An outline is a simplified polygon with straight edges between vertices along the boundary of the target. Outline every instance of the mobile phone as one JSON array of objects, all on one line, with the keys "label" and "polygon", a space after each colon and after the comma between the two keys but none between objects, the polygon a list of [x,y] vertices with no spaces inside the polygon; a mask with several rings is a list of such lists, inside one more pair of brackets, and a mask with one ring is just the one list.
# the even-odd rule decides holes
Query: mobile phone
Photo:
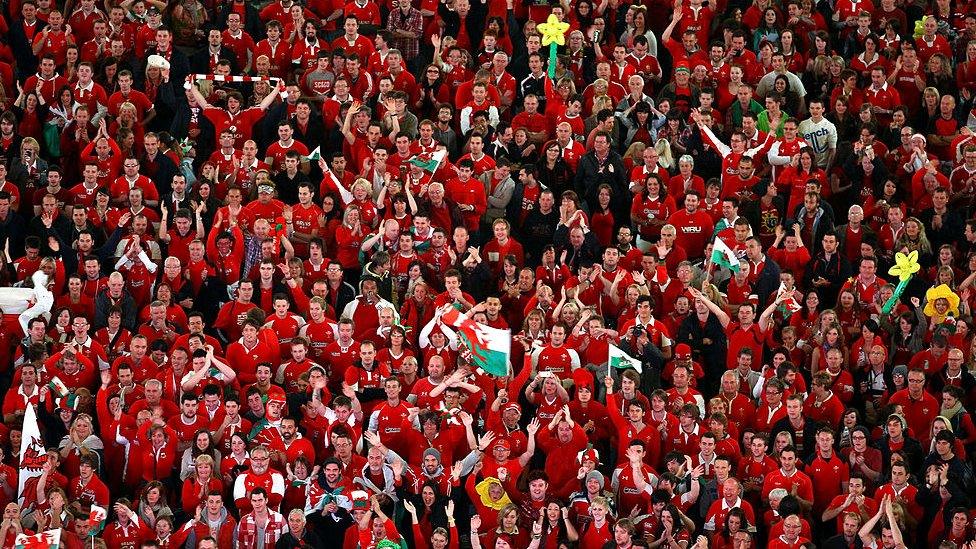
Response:
[{"label": "mobile phone", "polygon": [[594,44],[599,43],[600,39],[600,31],[598,30],[594,30],[593,33],[593,42]]}]

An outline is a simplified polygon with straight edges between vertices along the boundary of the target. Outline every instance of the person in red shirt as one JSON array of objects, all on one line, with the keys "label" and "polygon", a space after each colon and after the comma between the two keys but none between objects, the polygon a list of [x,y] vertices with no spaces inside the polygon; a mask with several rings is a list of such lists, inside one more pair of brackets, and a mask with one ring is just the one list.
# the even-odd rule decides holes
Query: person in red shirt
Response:
[{"label": "person in red shirt", "polygon": [[690,258],[697,258],[702,257],[706,246],[712,238],[714,224],[710,215],[698,209],[701,197],[697,191],[691,190],[685,194],[685,208],[670,215],[666,222],[675,227],[677,232],[676,244],[688,253]]},{"label": "person in red shirt", "polygon": [[276,364],[280,363],[280,353],[277,343],[277,335],[269,329],[262,328],[261,323],[253,318],[245,318],[241,326],[241,338],[228,346],[226,355],[227,363],[233,365],[238,373],[239,382],[243,385],[255,382],[257,366],[262,363]]},{"label": "person in red shirt", "polygon": [[856,472],[851,474],[848,483],[848,491],[835,496],[822,514],[822,519],[826,522],[836,517],[838,532],[843,531],[846,516],[850,513],[856,513],[862,516],[873,516],[879,508],[878,502],[865,494],[866,481],[862,474]]},{"label": "person in red shirt", "polygon": [[807,398],[804,404],[804,415],[817,423],[830,426],[839,426],[845,407],[838,396],[833,392],[834,378],[829,373],[822,371],[814,375],[811,394]]},{"label": "person in red shirt", "polygon": [[814,495],[812,512],[814,516],[821,516],[835,498],[848,490],[848,481],[850,474],[848,464],[834,450],[834,432],[832,427],[824,425],[818,428],[816,436],[816,450],[804,469],[813,483]]},{"label": "person in red shirt", "polygon": [[245,103],[242,95],[235,91],[228,92],[226,100],[227,108],[223,109],[210,104],[195,85],[192,85],[190,91],[202,113],[214,125],[214,138],[216,142],[224,130],[232,130],[235,140],[235,148],[242,148],[245,142],[251,139],[253,129],[263,117],[265,112],[278,98],[277,90],[273,90],[255,107],[244,108]]},{"label": "person in red shirt", "polygon": [[549,137],[548,126],[548,121],[545,115],[539,112],[539,98],[533,94],[527,94],[523,100],[524,110],[515,116],[512,120],[512,130],[525,129],[529,136],[529,140],[533,143],[539,145]]},{"label": "person in red shirt", "polygon": [[285,481],[282,474],[270,468],[270,453],[267,447],[259,446],[250,451],[250,468],[236,478],[233,490],[233,497],[238,510],[243,514],[251,511],[250,494],[255,488],[260,487],[267,491],[269,509],[277,509],[284,497]]},{"label": "person in red shirt", "polygon": [[478,233],[481,217],[487,209],[487,199],[484,184],[479,180],[473,178],[474,170],[474,162],[470,159],[465,159],[458,162],[458,177],[448,182],[446,186],[447,197],[458,204],[463,216],[465,226],[471,234]]},{"label": "person in red shirt", "polygon": [[168,422],[169,426],[177,436],[175,447],[176,451],[180,455],[193,444],[198,432],[202,430],[209,431],[210,422],[205,414],[198,413],[199,405],[198,396],[193,392],[184,392],[180,399],[180,415],[170,418]]},{"label": "person in red shirt", "polygon": [[76,42],[68,27],[64,26],[64,18],[61,12],[55,9],[48,14],[47,24],[40,33],[35,35],[33,41],[32,48],[34,56],[52,55],[57,66],[63,66],[66,61],[66,50],[68,45],[74,45]]},{"label": "person in red shirt", "polygon": [[798,515],[793,514],[786,517],[783,521],[783,529],[784,533],[772,539],[767,547],[770,549],[799,549],[806,546],[811,541],[801,535],[803,523]]},{"label": "person in red shirt", "polygon": [[809,506],[813,504],[814,496],[813,485],[810,477],[797,469],[797,451],[792,445],[788,445],[780,451],[780,468],[767,475],[764,481],[761,494],[764,501],[768,501],[770,491],[776,488],[783,488],[800,500],[801,505]]},{"label": "person in red shirt", "polygon": [[[84,455],[79,460],[79,468],[80,474],[69,482],[68,489],[68,495],[74,501],[78,501],[84,504],[108,507],[110,496],[108,488],[96,474],[98,470],[98,459],[96,455]],[[46,466],[42,475],[48,476],[52,470]]]},{"label": "person in red shirt", "polygon": [[613,391],[613,378],[609,376],[604,379],[607,392],[607,409],[617,434],[618,452],[625,456],[635,441],[642,443],[642,455],[644,462],[651,467],[655,467],[659,465],[662,454],[661,449],[662,429],[658,429],[658,424],[644,423],[645,412],[650,410],[641,401],[634,399],[627,404],[625,417],[621,412],[621,405],[617,400],[626,400]]}]

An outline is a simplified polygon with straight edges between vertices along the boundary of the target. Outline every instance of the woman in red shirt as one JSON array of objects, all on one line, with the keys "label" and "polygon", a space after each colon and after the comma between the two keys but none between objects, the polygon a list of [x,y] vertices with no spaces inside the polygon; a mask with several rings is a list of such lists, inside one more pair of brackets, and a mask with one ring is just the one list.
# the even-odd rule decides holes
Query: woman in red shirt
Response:
[{"label": "woman in red shirt", "polygon": [[596,210],[592,212],[590,223],[591,228],[595,235],[601,247],[607,247],[611,245],[615,221],[611,208],[612,188],[606,184],[601,184],[598,189],[598,206]]},{"label": "woman in red shirt", "polygon": [[343,223],[335,230],[336,248],[336,259],[345,271],[347,280],[358,280],[361,268],[359,259],[360,249],[363,242],[365,229],[361,221],[361,208],[355,204],[348,204],[343,217]]},{"label": "woman in red shirt", "polygon": [[798,160],[794,159],[778,176],[777,189],[788,193],[789,199],[786,213],[790,215],[795,211],[797,206],[803,203],[807,182],[812,179],[819,181],[822,189],[827,187],[826,173],[814,163],[814,151],[809,147],[805,147],[800,151]]},{"label": "woman in red shirt", "polygon": [[182,504],[184,509],[191,514],[205,501],[209,493],[214,490],[223,491],[223,484],[216,473],[214,460],[210,455],[202,454],[196,457],[194,464],[194,473],[184,480],[182,488]]},{"label": "woman in red shirt", "polygon": [[631,209],[632,222],[637,225],[642,239],[653,242],[659,238],[661,227],[667,223],[667,219],[677,210],[673,197],[668,196],[667,189],[660,177],[655,173],[650,173],[645,180],[644,189],[634,197]]}]

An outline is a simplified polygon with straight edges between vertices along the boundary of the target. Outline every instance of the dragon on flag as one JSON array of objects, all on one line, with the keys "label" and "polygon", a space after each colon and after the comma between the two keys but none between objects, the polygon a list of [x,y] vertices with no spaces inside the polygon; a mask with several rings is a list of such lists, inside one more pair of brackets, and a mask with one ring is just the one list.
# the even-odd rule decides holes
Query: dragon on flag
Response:
[{"label": "dragon on flag", "polygon": [[45,465],[49,460],[40,434],[35,411],[33,406],[27,406],[26,411],[19,455],[20,459],[18,501],[21,506],[22,514],[26,516],[36,507],[36,487]]},{"label": "dragon on flag", "polygon": [[509,363],[511,351],[511,331],[498,329],[476,322],[460,312],[452,306],[448,306],[444,311],[438,311],[439,315],[438,321],[457,330],[458,334],[470,351],[470,359],[472,363],[491,375],[500,376],[505,376],[509,374]]},{"label": "dragon on flag", "polygon": [[60,548],[61,529],[45,531],[34,535],[19,534],[15,539],[14,549],[56,549]]}]

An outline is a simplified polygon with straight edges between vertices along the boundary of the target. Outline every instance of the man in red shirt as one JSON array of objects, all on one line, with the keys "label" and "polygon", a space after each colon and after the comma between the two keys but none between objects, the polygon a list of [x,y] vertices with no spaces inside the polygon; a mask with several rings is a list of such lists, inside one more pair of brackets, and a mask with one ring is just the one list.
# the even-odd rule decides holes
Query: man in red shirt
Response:
[{"label": "man in red shirt", "polygon": [[[105,483],[95,474],[98,469],[98,458],[94,455],[84,455],[79,458],[79,470],[80,474],[69,482],[68,494],[72,501],[78,501],[84,504],[107,507],[110,500],[109,490]],[[43,475],[44,481],[51,471],[46,462]]]},{"label": "man in red shirt", "polygon": [[239,92],[234,91],[228,92],[226,100],[227,108],[223,109],[210,104],[194,84],[190,89],[191,94],[195,99],[203,114],[214,125],[214,139],[218,140],[221,134],[226,128],[233,132],[235,140],[235,148],[241,148],[246,140],[251,139],[253,128],[264,115],[264,113],[278,97],[276,90],[272,90],[256,107],[244,108],[245,103],[243,97]]},{"label": "man in red shirt", "polygon": [[865,102],[872,104],[872,111],[875,115],[878,121],[878,127],[887,127],[891,122],[891,115],[895,107],[902,105],[899,93],[893,86],[889,86],[886,73],[884,67],[874,67],[871,71],[871,85],[864,92]]},{"label": "man in red shirt", "polygon": [[269,499],[268,504],[269,509],[277,509],[284,497],[285,483],[282,474],[270,468],[270,453],[267,447],[259,446],[250,451],[250,468],[245,472],[237,477],[234,485],[233,496],[238,510],[243,514],[251,511],[251,505],[249,495],[255,488],[260,487],[267,491]]},{"label": "man in red shirt", "polygon": [[931,437],[931,424],[940,411],[940,406],[936,398],[925,390],[926,376],[924,371],[920,369],[912,369],[907,376],[908,387],[894,393],[889,400],[889,404],[902,406],[904,416],[909,426],[913,428],[916,436],[924,449],[928,448]]},{"label": "man in red shirt", "polygon": [[817,430],[815,451],[804,470],[810,477],[814,487],[813,516],[821,516],[835,498],[848,491],[848,482],[850,474],[848,463],[839,457],[834,450],[834,433],[832,428],[825,425]]},{"label": "man in red shirt", "polygon": [[42,29],[41,33],[34,36],[32,48],[34,55],[41,57],[48,55],[53,55],[56,65],[63,66],[66,61],[66,50],[68,45],[75,45],[75,39],[64,25],[64,18],[61,12],[55,9],[50,12],[47,19],[48,25]]},{"label": "man in red shirt", "polygon": [[[40,56],[39,69],[36,74],[28,78],[23,87],[24,91],[31,90],[38,92],[44,99],[47,104],[57,104],[57,96],[59,92],[63,87],[68,86],[68,80],[64,77],[55,72],[57,62],[53,54],[48,53]],[[36,38],[40,38],[44,35],[38,34]]]},{"label": "man in red shirt", "polygon": [[201,430],[209,430],[209,422],[205,414],[198,414],[199,403],[197,394],[191,392],[185,392],[180,399],[181,414],[171,418],[168,422],[171,429],[177,433],[176,449],[180,455],[195,442],[197,432]]},{"label": "man in red shirt", "polygon": [[797,459],[796,450],[792,445],[788,445],[780,451],[780,468],[766,476],[761,493],[763,501],[768,501],[770,491],[776,488],[783,488],[800,500],[801,506],[812,506],[814,498],[813,486],[810,477],[797,469]]},{"label": "man in red shirt", "polygon": [[465,159],[458,162],[458,176],[446,184],[447,197],[457,203],[462,212],[466,228],[474,235],[479,229],[481,217],[487,209],[487,200],[484,184],[473,177],[474,171],[474,162],[470,159]]},{"label": "man in red shirt", "polygon": [[548,121],[545,115],[538,112],[539,106],[539,100],[537,96],[533,94],[527,94],[523,101],[524,110],[515,116],[512,120],[512,130],[525,129],[529,136],[529,140],[539,146],[549,137],[548,132]]},{"label": "man in red shirt", "polygon": [[697,191],[693,189],[685,193],[685,208],[670,215],[667,222],[675,227],[677,231],[677,236],[675,244],[685,250],[691,258],[699,258],[703,256],[706,246],[712,238],[714,224],[710,215],[698,209],[701,197]]},{"label": "man in red shirt", "polygon": [[375,49],[373,42],[368,38],[358,33],[359,27],[359,21],[355,15],[349,15],[345,18],[344,25],[344,34],[334,40],[331,45],[333,50],[341,48],[346,55],[347,59],[351,54],[355,54],[359,60],[368,60]]}]

